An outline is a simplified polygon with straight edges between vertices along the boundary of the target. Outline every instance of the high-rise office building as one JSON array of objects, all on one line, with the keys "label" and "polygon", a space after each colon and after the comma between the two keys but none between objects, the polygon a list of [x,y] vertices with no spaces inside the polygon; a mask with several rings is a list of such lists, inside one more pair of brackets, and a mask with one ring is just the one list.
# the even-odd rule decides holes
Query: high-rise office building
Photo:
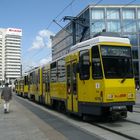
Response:
[{"label": "high-rise office building", "polygon": [[[76,18],[77,21],[75,31],[76,29],[76,43],[92,38],[97,32],[101,32],[104,28],[106,31],[113,32],[117,32],[122,36],[128,37],[130,39],[132,46],[132,50],[134,69],[135,79],[138,85],[139,84],[140,84],[140,37],[140,5],[91,5],[87,6],[82,12],[77,15]],[[73,45],[73,40],[72,36],[73,26],[72,22],[71,22],[65,26],[64,29],[59,31],[52,39],[52,58],[53,60],[69,52],[70,47]],[[85,31],[85,27],[80,24],[78,24],[78,22],[82,23],[87,26],[89,27]]]},{"label": "high-rise office building", "polygon": [[13,83],[13,82],[16,78],[21,76],[21,43],[22,31],[21,29],[11,28],[3,29],[5,28],[0,28],[0,83],[9,82]]}]

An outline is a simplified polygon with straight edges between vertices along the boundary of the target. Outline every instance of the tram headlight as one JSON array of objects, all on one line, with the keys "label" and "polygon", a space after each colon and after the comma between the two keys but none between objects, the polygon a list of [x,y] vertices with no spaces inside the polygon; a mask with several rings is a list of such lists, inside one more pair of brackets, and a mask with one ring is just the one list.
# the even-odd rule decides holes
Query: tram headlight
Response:
[{"label": "tram headlight", "polygon": [[133,93],[128,93],[128,98],[134,98],[134,97]]},{"label": "tram headlight", "polygon": [[108,94],[107,97],[107,99],[113,99],[114,98],[113,94]]}]

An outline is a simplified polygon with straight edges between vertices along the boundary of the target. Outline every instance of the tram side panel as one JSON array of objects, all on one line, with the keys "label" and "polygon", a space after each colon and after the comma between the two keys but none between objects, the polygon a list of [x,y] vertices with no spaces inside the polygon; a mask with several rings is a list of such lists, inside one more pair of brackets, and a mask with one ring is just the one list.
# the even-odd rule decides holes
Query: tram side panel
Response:
[{"label": "tram side panel", "polygon": [[23,96],[24,90],[24,81],[22,76],[19,81],[19,95],[22,96]]},{"label": "tram side panel", "polygon": [[29,77],[28,90],[28,98],[32,100],[35,100],[35,98],[36,87],[35,83],[35,71],[33,71],[29,73]]},{"label": "tram side panel", "polygon": [[51,105],[50,92],[50,64],[46,64],[46,65],[42,67],[42,78],[43,86],[42,84],[43,88],[42,90],[43,94],[42,92],[43,101],[43,104],[49,105],[50,106]]},{"label": "tram side panel", "polygon": [[50,65],[50,83],[51,84],[47,83],[49,87],[50,84],[50,88],[48,92],[49,92],[51,100],[51,103],[54,108],[61,110],[61,109],[65,109],[66,105],[66,80],[65,75],[66,77],[65,72],[66,74],[65,67],[65,62],[64,58],[62,59],[61,59],[57,61],[52,62]]},{"label": "tram side panel", "polygon": [[28,91],[29,93],[28,88],[29,90],[28,84],[29,80],[28,79],[28,75],[24,76],[24,89],[23,96],[27,98],[28,96]]},{"label": "tram side panel", "polygon": [[36,71],[36,88],[35,97],[36,101],[42,104],[43,102],[43,94],[42,96],[43,90],[43,80],[42,69],[40,66]]}]

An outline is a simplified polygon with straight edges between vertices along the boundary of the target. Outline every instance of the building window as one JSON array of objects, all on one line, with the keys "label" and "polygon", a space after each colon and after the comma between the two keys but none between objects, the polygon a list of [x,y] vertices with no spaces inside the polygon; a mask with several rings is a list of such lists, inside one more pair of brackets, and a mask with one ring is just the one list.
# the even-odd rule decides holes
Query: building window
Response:
[{"label": "building window", "polygon": [[138,61],[133,61],[134,70],[134,74],[136,78],[139,74],[139,68]]},{"label": "building window", "polygon": [[64,75],[66,75],[65,64],[65,59],[64,58],[59,60],[58,61],[57,67],[58,79],[59,82],[64,82],[66,80],[66,76]]},{"label": "building window", "polygon": [[107,9],[107,19],[119,19],[119,9]]},{"label": "building window", "polygon": [[102,9],[93,9],[92,12],[91,16],[92,14],[92,19],[104,19],[104,10]]},{"label": "building window", "polygon": [[122,28],[124,32],[136,32],[136,22],[132,20],[127,20],[123,21],[123,27]]},{"label": "building window", "polygon": [[140,9],[138,9],[138,19],[140,19]]},{"label": "building window", "polygon": [[57,63],[55,62],[54,61],[51,65],[51,69],[50,67],[51,71],[50,73],[51,77],[51,82],[56,82],[57,80]]},{"label": "building window", "polygon": [[138,21],[138,33],[140,30],[140,21]]},{"label": "building window", "polygon": [[121,30],[120,21],[108,21],[107,24],[107,30],[110,32],[120,32]]},{"label": "building window", "polygon": [[138,59],[138,47],[132,47],[132,55],[133,59]]},{"label": "building window", "polygon": [[105,30],[105,22],[103,21],[97,21],[93,23],[92,23],[91,27],[91,31],[94,32],[101,32],[104,28]]},{"label": "building window", "polygon": [[123,19],[134,19],[135,17],[135,13],[134,9],[123,9]]},{"label": "building window", "polygon": [[134,35],[127,34],[129,35],[124,35],[124,36],[129,38],[130,40],[131,45],[134,46],[138,46],[138,39],[137,35],[133,34]]}]

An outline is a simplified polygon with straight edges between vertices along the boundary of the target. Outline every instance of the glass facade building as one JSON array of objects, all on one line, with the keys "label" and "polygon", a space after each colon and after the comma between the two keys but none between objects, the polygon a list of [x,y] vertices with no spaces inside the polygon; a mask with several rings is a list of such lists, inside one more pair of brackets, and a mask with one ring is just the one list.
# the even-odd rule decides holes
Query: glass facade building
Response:
[{"label": "glass facade building", "polygon": [[[90,5],[87,7],[80,13],[75,17],[79,18],[83,18],[85,20],[83,21],[79,21],[89,27],[84,36],[82,39],[82,41],[92,38],[97,32],[101,32],[104,28],[106,31],[113,32],[117,32],[122,36],[128,37],[129,38],[132,45],[132,53],[133,59],[134,71],[136,83],[140,85],[140,5],[126,5],[128,6],[120,5],[101,5],[93,6],[95,5]],[[70,48],[73,44],[72,31],[72,24],[71,22],[65,26],[65,30],[61,30],[53,37],[52,42],[52,58],[53,60],[59,57],[68,53],[70,49]],[[77,44],[81,40],[82,34],[84,27],[79,24],[76,24],[76,40]]]}]

